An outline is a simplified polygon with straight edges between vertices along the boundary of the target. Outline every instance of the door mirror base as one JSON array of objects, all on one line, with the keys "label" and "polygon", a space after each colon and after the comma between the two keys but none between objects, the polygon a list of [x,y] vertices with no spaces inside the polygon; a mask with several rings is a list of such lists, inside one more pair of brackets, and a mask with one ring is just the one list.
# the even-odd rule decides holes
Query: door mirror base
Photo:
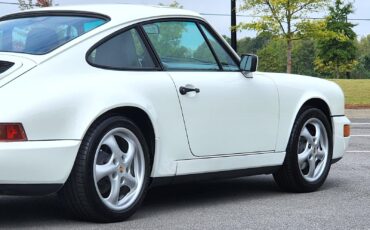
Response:
[{"label": "door mirror base", "polygon": [[[251,54],[244,54],[241,56],[240,69],[243,72],[252,73],[257,71],[258,63],[258,56]],[[242,73],[245,75],[247,74]]]},{"label": "door mirror base", "polygon": [[242,75],[243,74],[245,78],[253,78],[253,72],[246,71],[242,71]]}]

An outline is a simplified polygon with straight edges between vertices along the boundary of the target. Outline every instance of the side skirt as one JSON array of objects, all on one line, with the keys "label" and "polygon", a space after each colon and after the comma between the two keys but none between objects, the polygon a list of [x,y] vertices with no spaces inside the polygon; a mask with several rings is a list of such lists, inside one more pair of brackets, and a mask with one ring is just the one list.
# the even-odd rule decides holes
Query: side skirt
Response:
[{"label": "side skirt", "polygon": [[168,177],[162,177],[152,178],[151,187],[155,187],[160,186],[174,184],[194,182],[208,180],[214,180],[234,178],[248,176],[268,174],[272,174],[278,170],[282,166],[274,166],[254,168],[237,170],[225,171],[219,172],[205,173],[197,174],[183,175]]}]

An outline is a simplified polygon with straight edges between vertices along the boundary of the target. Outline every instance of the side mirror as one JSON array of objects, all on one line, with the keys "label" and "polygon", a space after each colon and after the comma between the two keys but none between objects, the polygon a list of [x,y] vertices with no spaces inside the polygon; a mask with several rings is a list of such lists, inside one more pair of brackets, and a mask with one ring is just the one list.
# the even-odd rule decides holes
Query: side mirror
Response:
[{"label": "side mirror", "polygon": [[258,56],[251,54],[243,54],[241,57],[240,68],[243,72],[250,73],[255,72],[257,71],[258,61]]}]

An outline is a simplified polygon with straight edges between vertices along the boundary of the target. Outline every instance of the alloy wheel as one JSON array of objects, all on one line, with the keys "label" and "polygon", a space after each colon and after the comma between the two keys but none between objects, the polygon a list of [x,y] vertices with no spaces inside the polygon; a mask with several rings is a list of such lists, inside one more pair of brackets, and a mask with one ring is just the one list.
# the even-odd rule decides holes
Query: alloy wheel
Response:
[{"label": "alloy wheel", "polygon": [[309,182],[313,182],[322,176],[323,173],[328,160],[329,148],[329,144],[327,132],[325,127],[321,121],[316,118],[312,118],[307,121],[304,125],[301,131],[298,146],[298,162],[300,171],[305,180]]},{"label": "alloy wheel", "polygon": [[116,128],[107,133],[102,139],[98,146],[95,156],[94,163],[94,180],[96,189],[99,196],[102,201],[108,208],[119,211],[126,209],[132,205],[137,199],[143,186],[145,170],[145,160],[143,150],[137,137],[129,130],[125,128]]}]

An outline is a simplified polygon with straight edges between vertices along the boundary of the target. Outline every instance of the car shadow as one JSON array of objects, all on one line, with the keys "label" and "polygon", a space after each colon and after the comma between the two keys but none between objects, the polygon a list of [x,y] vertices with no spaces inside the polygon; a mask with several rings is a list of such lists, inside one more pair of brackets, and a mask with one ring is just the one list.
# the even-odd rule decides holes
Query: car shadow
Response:
[{"label": "car shadow", "polygon": [[165,207],[171,205],[177,206],[183,203],[187,205],[193,205],[219,202],[227,202],[228,200],[245,199],[253,199],[254,195],[260,197],[278,193],[280,190],[273,180],[271,176],[256,176],[254,177],[248,177],[232,179],[207,181],[193,182],[157,187],[150,190],[145,201],[144,207],[148,206],[149,207],[154,206],[158,209],[161,205]]},{"label": "car shadow", "polygon": [[[292,194],[282,192],[274,182],[272,176],[255,176],[226,180],[222,180],[199,182],[172,185],[157,187],[150,189],[144,202],[137,215],[129,220],[131,222],[139,219],[143,219],[158,215],[189,208],[195,208],[210,205],[221,204],[225,204],[241,200],[245,201],[270,197],[275,197],[288,196]],[[91,223],[84,223],[70,218],[62,208],[56,195],[51,195],[42,197],[24,197],[0,196],[0,226],[9,228],[14,227],[47,227],[65,227],[69,225],[74,226],[79,223],[85,226],[94,225]],[[337,186],[338,182],[332,180],[328,180],[321,190],[326,190],[331,188]]]}]

